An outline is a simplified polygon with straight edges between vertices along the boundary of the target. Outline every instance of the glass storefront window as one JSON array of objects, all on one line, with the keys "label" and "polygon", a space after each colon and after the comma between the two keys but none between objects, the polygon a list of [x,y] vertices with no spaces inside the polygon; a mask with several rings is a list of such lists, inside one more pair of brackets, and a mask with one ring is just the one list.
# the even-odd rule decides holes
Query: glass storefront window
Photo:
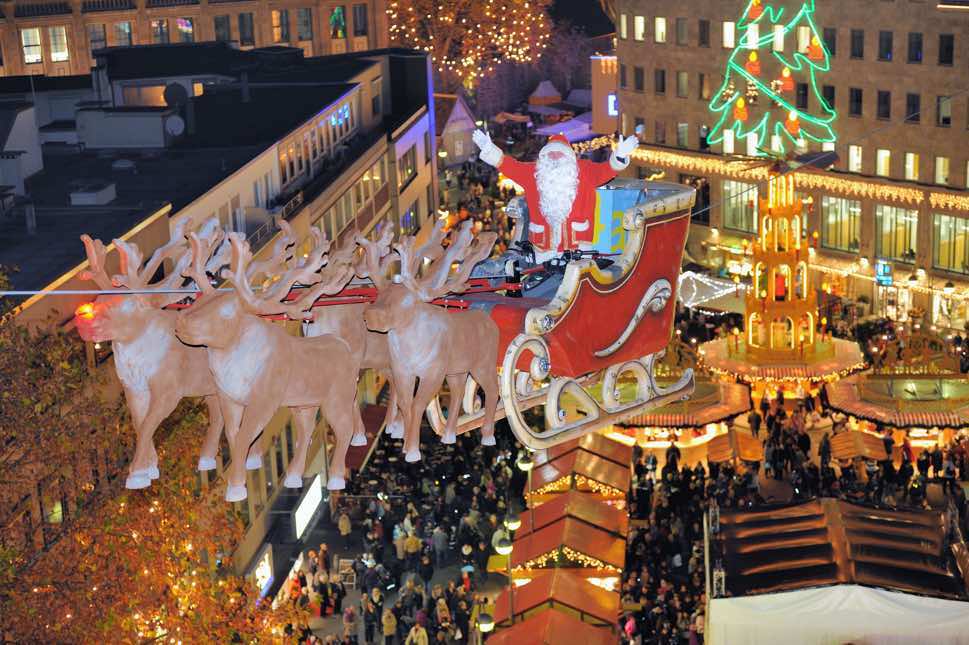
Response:
[{"label": "glass storefront window", "polygon": [[876,204],[876,253],[877,257],[912,263],[916,257],[917,239],[918,211],[881,204]]},{"label": "glass storefront window", "polygon": [[724,227],[731,229],[753,233],[757,233],[757,210],[758,190],[756,184],[751,184],[729,180],[724,180],[723,185],[722,211]]},{"label": "glass storefront window", "polygon": [[969,219],[943,214],[934,214],[933,256],[933,267],[969,275]]},{"label": "glass storefront window", "polygon": [[860,221],[861,205],[860,201],[832,197],[824,195],[822,199],[822,236],[822,245],[826,248],[852,252],[858,251],[860,243]]}]

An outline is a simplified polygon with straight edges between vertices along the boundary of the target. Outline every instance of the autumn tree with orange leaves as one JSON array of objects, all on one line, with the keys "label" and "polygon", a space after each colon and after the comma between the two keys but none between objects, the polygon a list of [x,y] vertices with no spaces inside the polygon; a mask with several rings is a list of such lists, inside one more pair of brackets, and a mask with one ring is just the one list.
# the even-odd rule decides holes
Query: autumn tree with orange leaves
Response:
[{"label": "autumn tree with orange leaves", "polygon": [[[119,474],[133,437],[123,406],[102,396],[111,389],[88,374],[83,343],[73,334],[50,330],[28,331],[9,318],[0,321],[0,472],[0,634],[0,642],[113,643],[294,642],[285,629],[305,624],[306,614],[286,604],[274,610],[257,602],[257,592],[249,582],[230,574],[230,555],[243,535],[243,525],[222,498],[220,484],[204,485],[195,468],[206,425],[204,407],[185,400],[155,434],[161,477],[145,490],[124,490],[124,475],[93,477],[90,452],[99,450]],[[40,551],[25,540],[18,514],[23,512],[22,499],[39,480],[54,475],[61,482],[74,512],[64,514],[60,533],[50,536]]]}]

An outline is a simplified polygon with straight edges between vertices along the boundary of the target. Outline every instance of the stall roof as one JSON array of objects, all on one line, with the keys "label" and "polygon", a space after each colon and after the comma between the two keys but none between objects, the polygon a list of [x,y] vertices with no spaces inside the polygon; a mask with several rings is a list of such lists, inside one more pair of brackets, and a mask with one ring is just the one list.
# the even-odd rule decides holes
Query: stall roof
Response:
[{"label": "stall roof", "polygon": [[562,102],[562,96],[550,81],[544,79],[536,88],[529,97],[528,101],[530,105],[545,105]]},{"label": "stall roof", "polygon": [[748,433],[730,427],[727,432],[713,437],[707,444],[707,457],[708,461],[720,463],[730,461],[736,458],[750,462],[761,461],[764,456],[763,444]]},{"label": "stall roof", "polygon": [[[724,509],[720,514],[719,529],[723,544],[727,591],[733,596],[772,593],[830,584],[851,583],[888,588],[909,593],[964,599],[966,595],[962,576],[949,564],[946,521],[942,511],[898,510],[868,507],[834,499],[827,498],[788,506],[749,511]],[[952,544],[965,547],[961,540]]]},{"label": "stall roof", "polygon": [[619,424],[623,426],[677,428],[700,428],[712,423],[718,423],[746,412],[752,406],[748,386],[738,383],[718,383],[715,400],[698,400],[690,399],[654,409],[647,413],[633,417]]},{"label": "stall roof", "polygon": [[628,465],[624,467],[580,448],[552,460],[540,466],[536,466],[533,473],[531,490],[535,490],[573,474],[579,475],[622,491],[628,490],[630,482],[630,469]]},{"label": "stall roof", "polygon": [[628,533],[628,514],[608,503],[595,494],[576,491],[570,491],[556,496],[530,510],[523,511],[520,515],[522,525],[515,532],[516,538],[521,538],[533,532],[532,521],[538,531],[566,517],[575,519],[624,539]]},{"label": "stall roof", "polygon": [[[580,617],[589,616],[594,620],[610,625],[615,624],[620,607],[619,593],[611,592],[594,585],[575,573],[560,569],[539,573],[528,583],[514,589],[514,611],[517,616],[544,605],[551,607],[560,606],[564,609],[579,613]],[[506,588],[496,599],[494,620],[499,624],[509,619],[509,593]]]},{"label": "stall roof", "polygon": [[887,460],[887,452],[882,438],[869,432],[859,431],[847,431],[831,435],[831,454],[835,459],[846,460],[857,458],[869,459],[879,461]]},{"label": "stall roof", "polygon": [[516,537],[511,555],[513,568],[518,567],[541,556],[565,547],[595,559],[620,570],[625,566],[625,540],[603,529],[570,517],[565,517],[522,537]]},{"label": "stall roof", "polygon": [[[591,138],[595,134],[592,130],[592,112],[587,112],[567,120],[542,126],[535,130],[534,134],[545,136],[551,136],[556,134],[560,134],[564,136],[571,142],[580,141]],[[533,108],[532,111],[537,111],[537,108]]]},{"label": "stall roof", "polygon": [[569,441],[536,453],[535,464],[539,466],[554,460],[577,449],[581,449],[610,461],[625,468],[629,467],[632,461],[633,448],[599,433],[588,433],[577,439]]},{"label": "stall roof", "polygon": [[[537,613],[521,622],[495,632],[487,638],[488,645],[561,645],[565,643],[582,643],[586,645],[615,645],[616,637],[610,630],[587,624],[569,614],[549,608]],[[515,601],[517,606],[518,597]]]},{"label": "stall roof", "polygon": [[[829,405],[834,409],[859,418],[897,428],[923,427],[960,428],[969,427],[969,403],[965,399],[959,400],[948,399],[946,407],[939,406],[940,401],[904,400],[886,399],[884,404],[864,399],[860,388],[871,375],[860,374],[825,385]],[[939,378],[945,380],[966,382],[966,375],[954,374],[951,379]],[[905,410],[900,409],[900,404],[904,404]]]}]

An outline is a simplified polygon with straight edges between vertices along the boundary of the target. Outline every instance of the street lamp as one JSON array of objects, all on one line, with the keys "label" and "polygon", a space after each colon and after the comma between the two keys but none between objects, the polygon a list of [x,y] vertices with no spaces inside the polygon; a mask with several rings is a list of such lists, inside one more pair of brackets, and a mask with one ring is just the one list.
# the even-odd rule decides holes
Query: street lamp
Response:
[{"label": "street lamp", "polygon": [[510,622],[514,625],[514,583],[512,577],[512,565],[510,556],[513,550],[513,544],[508,537],[501,537],[495,546],[495,549],[498,554],[506,557],[507,565],[507,573],[509,588],[509,614]]},{"label": "street lamp", "polygon": [[520,518],[514,511],[510,511],[505,517],[503,521],[505,528],[510,531],[514,531],[520,528],[522,522]]},{"label": "street lamp", "polygon": [[517,468],[527,474],[527,482],[525,499],[526,505],[529,509],[530,521],[530,527],[533,532],[535,530],[534,519],[534,506],[529,499],[532,488],[532,471],[534,467],[534,461],[530,453],[526,451],[519,455],[516,461]]},{"label": "street lamp", "polygon": [[493,617],[488,613],[480,613],[478,617],[478,626],[479,630],[483,633],[488,633],[494,630],[495,625]]},{"label": "street lamp", "polygon": [[947,297],[951,297],[954,293],[955,287],[954,283],[951,281],[947,281],[943,288],[944,293]]},{"label": "street lamp", "polygon": [[[506,537],[502,537],[498,542],[495,548],[497,553],[504,556],[511,554],[513,547],[512,542]],[[509,562],[509,569],[510,567],[510,560]]]},{"label": "street lamp", "polygon": [[446,159],[448,155],[447,150],[443,148],[439,150],[438,155],[441,159]]}]

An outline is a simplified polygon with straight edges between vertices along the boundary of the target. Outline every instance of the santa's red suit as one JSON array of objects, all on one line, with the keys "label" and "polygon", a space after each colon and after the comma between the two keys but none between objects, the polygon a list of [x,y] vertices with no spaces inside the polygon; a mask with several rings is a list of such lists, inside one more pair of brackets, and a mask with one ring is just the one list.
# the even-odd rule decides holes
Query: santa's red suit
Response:
[{"label": "santa's red suit", "polygon": [[[555,251],[561,251],[578,248],[580,243],[593,243],[595,230],[595,208],[596,188],[608,182],[618,174],[607,162],[594,162],[580,158],[578,162],[578,185],[572,207],[567,218],[562,224],[560,243]],[[548,247],[552,240],[551,227],[542,213],[535,175],[535,163],[519,161],[505,155],[498,167],[499,171],[524,189],[529,211],[529,225],[528,240],[539,250],[553,250]]]},{"label": "santa's red suit", "polygon": [[566,250],[572,250],[593,244],[595,233],[595,210],[596,188],[608,182],[629,164],[628,154],[636,148],[637,140],[633,135],[620,142],[615,148],[609,161],[599,163],[577,158],[567,139],[561,135],[553,135],[542,149],[536,162],[522,162],[503,154],[484,132],[475,131],[474,138],[481,151],[480,158],[491,165],[524,189],[529,213],[528,241],[535,247],[536,257],[549,257]]}]

